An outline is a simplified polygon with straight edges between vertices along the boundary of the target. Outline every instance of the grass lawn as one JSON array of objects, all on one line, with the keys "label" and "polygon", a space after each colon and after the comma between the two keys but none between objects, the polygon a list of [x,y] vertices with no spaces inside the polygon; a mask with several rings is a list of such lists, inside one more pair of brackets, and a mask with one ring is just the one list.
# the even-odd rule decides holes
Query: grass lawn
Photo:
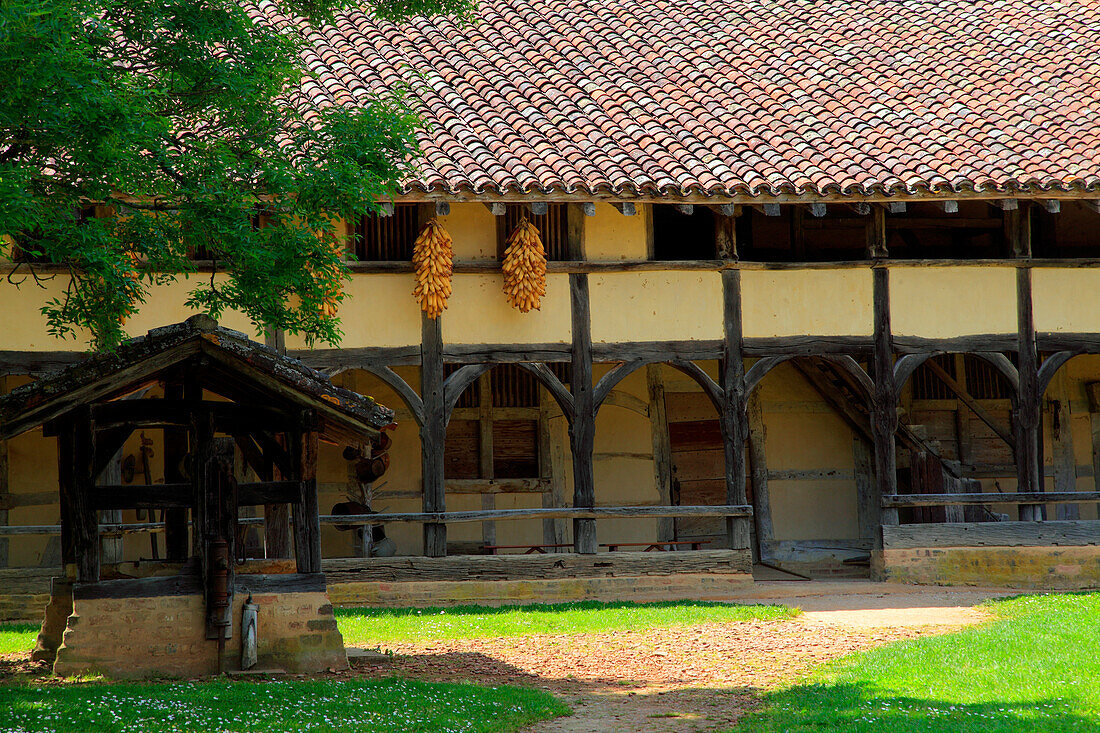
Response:
[{"label": "grass lawn", "polygon": [[460,731],[467,733],[492,733],[513,731],[537,721],[568,714],[569,709],[547,693],[512,687],[489,688],[472,685],[429,683],[398,679],[373,680],[274,682],[222,682],[120,685],[90,684],[37,687],[0,687],[0,730],[36,733],[71,731],[204,733],[208,732],[373,731],[395,732]]},{"label": "grass lawn", "polygon": [[0,623],[0,654],[9,654],[27,652],[32,650],[40,628],[40,624],[19,623]]},{"label": "grass lawn", "polygon": [[1100,731],[1100,594],[1026,596],[987,604],[999,620],[951,634],[898,643],[845,658],[795,686],[766,694],[764,710],[745,719],[735,730],[739,733],[830,731],[912,733],[1049,733]]},{"label": "grass lawn", "polygon": [[686,601],[650,603],[613,603],[583,602],[563,604],[498,607],[474,606],[416,609],[339,608],[334,612],[347,645],[373,645],[390,642],[464,639],[542,634],[581,634],[730,621],[787,619],[798,615],[801,611],[782,606],[746,605]]}]

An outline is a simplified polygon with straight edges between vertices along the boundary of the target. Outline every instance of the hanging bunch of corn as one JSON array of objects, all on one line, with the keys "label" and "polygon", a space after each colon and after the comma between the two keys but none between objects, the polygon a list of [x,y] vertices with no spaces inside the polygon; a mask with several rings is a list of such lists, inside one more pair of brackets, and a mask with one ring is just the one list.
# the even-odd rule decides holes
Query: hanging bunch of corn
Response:
[{"label": "hanging bunch of corn", "polygon": [[516,228],[507,239],[502,269],[504,274],[504,291],[510,303],[524,313],[541,308],[541,299],[546,293],[546,259],[543,246],[537,228],[524,216]]},{"label": "hanging bunch of corn", "polygon": [[447,300],[451,294],[451,280],[453,272],[453,258],[452,239],[436,218],[431,218],[423,228],[414,244],[413,257],[416,279],[413,295],[419,302],[423,311],[432,319],[437,318],[447,306]]}]

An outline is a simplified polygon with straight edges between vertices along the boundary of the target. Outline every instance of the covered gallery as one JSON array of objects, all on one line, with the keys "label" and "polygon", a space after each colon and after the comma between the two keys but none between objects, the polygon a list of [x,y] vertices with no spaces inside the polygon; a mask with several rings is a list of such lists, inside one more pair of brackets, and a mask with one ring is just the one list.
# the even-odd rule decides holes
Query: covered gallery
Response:
[{"label": "covered gallery", "polygon": [[[385,535],[343,530],[337,518],[322,516],[321,546],[334,598],[392,602],[511,597],[714,595],[749,578],[750,557],[811,574],[870,573],[908,580],[1076,585],[1099,582],[1100,366],[1100,52],[1100,11],[1087,5],[990,0],[974,2],[676,3],[485,0],[471,25],[430,17],[395,28],[353,12],[314,32],[308,62],[322,82],[303,91],[317,104],[354,104],[371,90],[406,80],[426,119],[422,161],[382,213],[346,223],[349,282],[341,348],[310,350],[293,338],[270,333],[270,344],[398,411],[388,450],[351,439],[321,446],[316,471],[321,513],[379,511]],[[62,560],[60,537],[17,529],[57,523],[55,440],[31,432],[0,445],[0,520],[8,525],[1,555],[9,566],[55,566]],[[0,285],[4,387],[9,390],[80,357],[70,344],[49,340],[38,308],[66,279],[61,273],[43,292]],[[521,313],[502,292],[504,243],[525,218],[535,225],[550,261],[540,309]],[[441,317],[427,317],[414,297],[413,242],[433,218],[453,240],[452,294]],[[121,448],[120,471],[136,465],[134,483],[171,483],[170,447],[138,432]],[[184,319],[185,283],[160,289],[129,327],[135,333]],[[149,536],[126,534],[118,551],[128,561],[151,555]],[[240,552],[263,556],[265,540],[259,532]],[[505,591],[500,578],[538,579]],[[373,548],[398,557],[359,559]],[[259,336],[251,323],[222,324]]]}]

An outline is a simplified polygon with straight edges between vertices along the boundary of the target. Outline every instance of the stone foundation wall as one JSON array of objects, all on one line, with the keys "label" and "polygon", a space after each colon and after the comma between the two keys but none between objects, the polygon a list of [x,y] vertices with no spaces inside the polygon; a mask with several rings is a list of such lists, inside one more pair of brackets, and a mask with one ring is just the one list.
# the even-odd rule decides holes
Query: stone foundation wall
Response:
[{"label": "stone foundation wall", "polygon": [[752,575],[747,573],[695,574],[555,579],[534,579],[445,581],[377,581],[334,583],[329,586],[329,595],[334,605],[342,606],[420,607],[465,605],[469,604],[490,605],[573,602],[590,600],[606,602],[634,601],[641,602],[680,600],[729,600],[730,594],[753,584]]},{"label": "stone foundation wall", "polygon": [[42,618],[43,610],[50,601],[50,579],[59,573],[57,568],[20,568],[0,570],[0,622],[39,622]]},{"label": "stone foundation wall", "polygon": [[[207,639],[203,595],[195,593],[125,597],[84,597],[78,584],[54,664],[54,672],[62,677],[96,672],[112,677],[138,678],[153,676],[194,677],[218,672],[217,641]],[[327,593],[313,590],[300,592],[255,593],[252,601],[260,606],[258,617],[258,669],[310,672],[347,668],[347,658]],[[225,644],[224,670],[240,670],[240,619],[246,594],[239,592],[234,596],[232,637]],[[48,614],[40,638],[38,657],[48,660],[51,631],[47,626],[55,625],[57,613]],[[52,608],[60,611],[64,604],[60,592]],[[122,589],[115,586],[111,595],[118,596]],[[130,583],[135,581],[106,581],[111,584]]]},{"label": "stone foundation wall", "polygon": [[881,572],[884,579],[904,583],[950,585],[973,585],[1056,590],[1078,590],[1100,587],[1100,546],[1090,545],[1073,547],[1052,546],[1032,547],[1006,546],[885,549],[881,555]]}]

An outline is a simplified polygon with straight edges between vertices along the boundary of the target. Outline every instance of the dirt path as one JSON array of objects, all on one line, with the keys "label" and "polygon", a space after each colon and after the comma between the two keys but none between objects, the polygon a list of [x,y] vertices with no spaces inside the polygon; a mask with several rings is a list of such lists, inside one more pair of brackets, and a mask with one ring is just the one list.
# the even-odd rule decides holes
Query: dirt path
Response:
[{"label": "dirt path", "polygon": [[446,681],[466,680],[484,684],[516,684],[544,689],[566,700],[575,709],[573,716],[532,726],[528,733],[679,733],[727,728],[757,702],[759,692],[839,656],[901,639],[946,632],[985,619],[984,613],[971,607],[1004,591],[927,589],[866,583],[758,583],[752,590],[731,600],[750,603],[777,602],[804,608],[804,616],[786,622],[743,622],[577,636],[540,636],[392,645],[397,659],[385,664],[356,663],[356,672],[367,676],[399,675]]}]

